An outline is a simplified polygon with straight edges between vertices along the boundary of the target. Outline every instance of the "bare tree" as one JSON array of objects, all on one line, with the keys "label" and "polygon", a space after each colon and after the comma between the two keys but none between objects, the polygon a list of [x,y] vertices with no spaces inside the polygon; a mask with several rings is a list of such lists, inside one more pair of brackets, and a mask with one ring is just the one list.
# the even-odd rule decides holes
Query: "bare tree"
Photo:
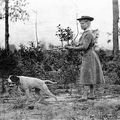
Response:
[{"label": "bare tree", "polygon": [[9,50],[9,8],[8,3],[9,5],[9,0],[5,0],[5,48],[8,52]]},{"label": "bare tree", "polygon": [[113,3],[113,52],[115,59],[119,51],[119,46],[118,33],[118,29],[119,15],[119,11],[118,0],[114,0],[112,1]]},{"label": "bare tree", "polygon": [[35,10],[31,10],[35,13],[36,16],[35,21],[35,34],[36,36],[37,48],[39,43],[38,40],[38,34],[37,25],[38,27],[37,22],[37,18],[38,14],[36,9],[36,12]]},{"label": "bare tree", "polygon": [[[5,5],[3,9],[3,11],[4,12],[0,13],[0,19],[5,19],[5,48],[7,52],[4,53],[3,57],[7,58],[5,59],[10,59],[9,56],[9,17],[11,21],[16,22],[18,20],[23,20],[23,21],[27,19],[28,17],[29,19],[29,14],[22,8],[26,6],[26,0],[9,0],[11,1],[7,0],[2,0],[3,2],[1,4],[5,3]],[[5,92],[5,88],[4,86],[5,80],[4,78],[5,72],[8,73],[5,71],[4,72],[0,72],[2,79],[2,90],[3,94]],[[6,53],[6,57],[5,55]],[[4,68],[5,69],[5,65]]]},{"label": "bare tree", "polygon": [[9,0],[11,1],[7,0],[4,0],[5,4],[5,11],[4,11],[2,16],[4,16],[1,18],[5,18],[5,48],[8,52],[9,50],[9,18],[10,16],[10,20],[14,22],[16,22],[18,20],[23,20],[23,21],[29,18],[29,14],[27,12],[24,8],[27,4],[27,1],[26,3],[27,0]]}]

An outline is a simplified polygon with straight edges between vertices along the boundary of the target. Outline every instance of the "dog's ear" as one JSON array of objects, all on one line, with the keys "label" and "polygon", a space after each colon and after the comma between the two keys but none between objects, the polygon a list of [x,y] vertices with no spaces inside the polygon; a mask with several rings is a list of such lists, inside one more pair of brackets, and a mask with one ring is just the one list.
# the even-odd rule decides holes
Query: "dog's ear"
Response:
[{"label": "dog's ear", "polygon": [[10,78],[11,81],[18,85],[19,83],[20,85],[20,78],[14,75],[11,75]]}]

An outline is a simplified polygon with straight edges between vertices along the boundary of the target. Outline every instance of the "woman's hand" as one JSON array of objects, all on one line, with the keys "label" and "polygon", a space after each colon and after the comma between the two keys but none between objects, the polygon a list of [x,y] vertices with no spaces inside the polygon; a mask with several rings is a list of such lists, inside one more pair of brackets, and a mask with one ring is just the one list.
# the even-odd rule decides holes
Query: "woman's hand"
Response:
[{"label": "woman's hand", "polygon": [[77,42],[73,41],[71,43],[72,46],[76,46],[77,44]]},{"label": "woman's hand", "polygon": [[73,49],[73,47],[71,46],[65,46],[65,49]]}]

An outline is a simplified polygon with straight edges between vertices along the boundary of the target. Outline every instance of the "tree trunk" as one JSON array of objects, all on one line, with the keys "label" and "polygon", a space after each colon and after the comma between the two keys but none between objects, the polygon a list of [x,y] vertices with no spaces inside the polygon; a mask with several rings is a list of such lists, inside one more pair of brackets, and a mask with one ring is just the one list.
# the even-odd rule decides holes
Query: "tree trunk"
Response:
[{"label": "tree trunk", "polygon": [[34,11],[35,15],[36,14],[35,27],[36,40],[37,46],[37,48],[39,43],[38,42],[38,37],[37,24],[37,13],[38,15],[37,11]]},{"label": "tree trunk", "polygon": [[63,40],[61,40],[61,47],[63,47]]},{"label": "tree trunk", "polygon": [[6,79],[2,78],[2,91],[1,92],[2,94],[6,92],[5,85],[5,80]]},{"label": "tree trunk", "polygon": [[9,50],[9,0],[5,0],[5,48],[8,52]]},{"label": "tree trunk", "polygon": [[113,51],[114,57],[115,59],[119,51],[119,47],[118,36],[118,29],[119,15],[119,11],[118,0],[113,0]]}]

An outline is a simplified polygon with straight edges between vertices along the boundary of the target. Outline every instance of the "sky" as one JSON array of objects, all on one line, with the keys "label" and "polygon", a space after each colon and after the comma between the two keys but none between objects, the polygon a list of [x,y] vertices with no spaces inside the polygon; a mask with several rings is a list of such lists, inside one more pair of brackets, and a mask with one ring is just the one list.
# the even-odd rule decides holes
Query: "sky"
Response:
[{"label": "sky", "polygon": [[[91,27],[93,29],[99,29],[100,33],[99,40],[98,38],[98,43],[99,47],[108,48],[112,49],[112,42],[108,44],[107,41],[108,39],[112,38],[112,36],[108,36],[107,33],[108,32],[112,33],[112,22],[113,18],[112,11],[112,0],[28,0],[29,4],[27,7],[28,12],[30,15],[30,19],[24,23],[22,22],[23,21],[14,23],[10,22],[10,35],[9,42],[10,44],[14,44],[18,47],[21,43],[26,45],[31,41],[35,41],[36,44],[35,31],[35,20],[36,14],[32,11],[37,11],[38,34],[38,40],[44,42],[47,46],[50,42],[51,43],[55,45],[60,45],[59,37],[55,36],[57,29],[58,23],[59,25],[60,23],[63,28],[69,27],[68,26],[73,30],[74,34],[77,34],[76,19],[84,15],[86,15],[94,17],[94,21],[92,22]],[[0,46],[4,46],[4,21],[0,19]],[[80,27],[78,23],[79,29],[81,33],[82,31]]]}]

